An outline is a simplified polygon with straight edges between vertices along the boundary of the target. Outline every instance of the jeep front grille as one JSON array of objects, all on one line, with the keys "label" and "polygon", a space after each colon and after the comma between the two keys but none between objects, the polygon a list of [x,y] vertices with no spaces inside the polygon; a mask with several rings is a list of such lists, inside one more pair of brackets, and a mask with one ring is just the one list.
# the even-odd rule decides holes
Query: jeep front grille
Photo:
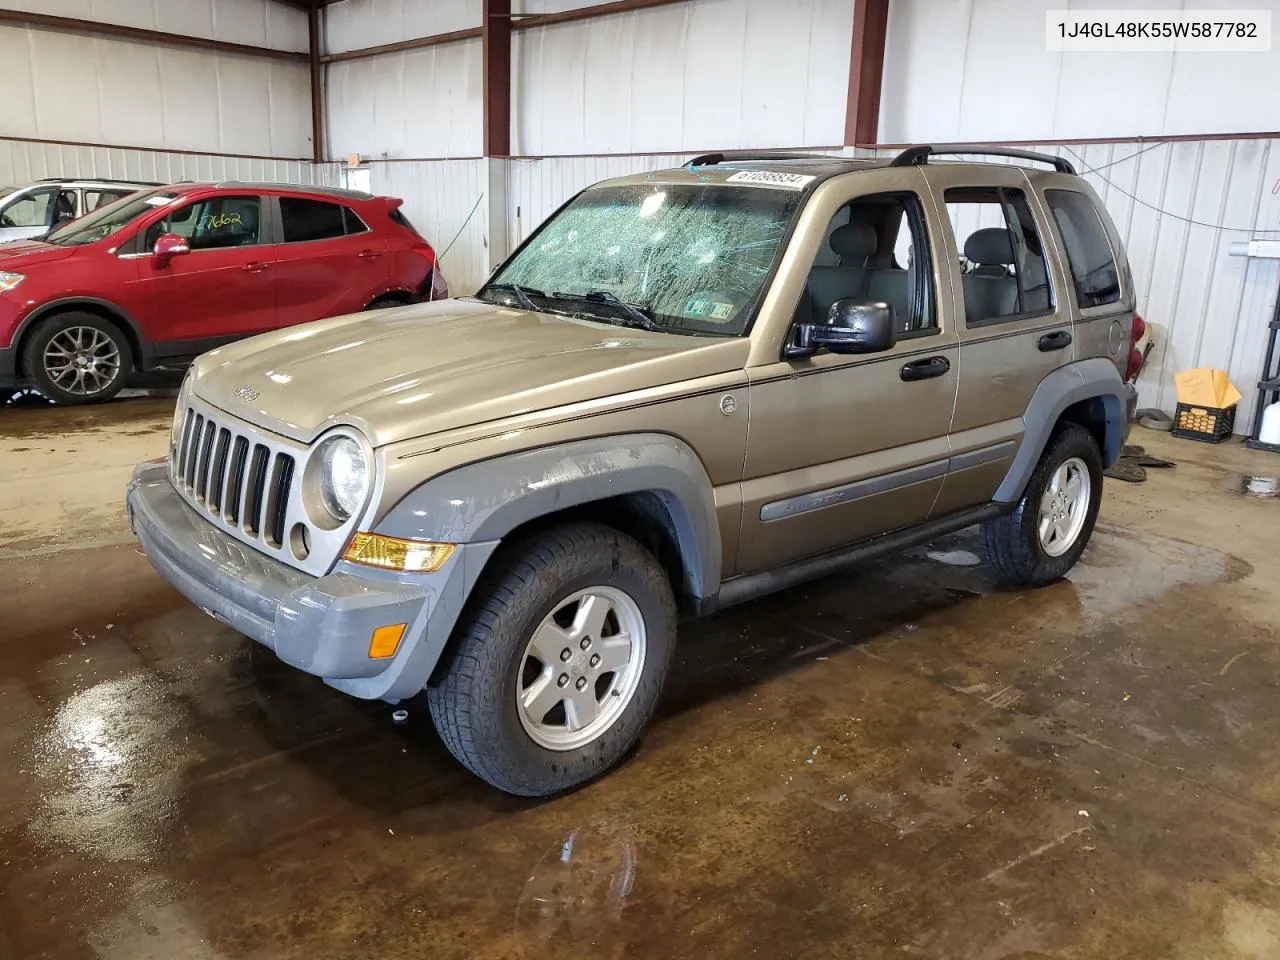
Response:
[{"label": "jeep front grille", "polygon": [[221,422],[213,415],[188,407],[183,413],[183,424],[171,469],[175,486],[208,516],[278,551],[285,543],[285,528],[296,460],[293,455],[270,447],[229,421]]}]

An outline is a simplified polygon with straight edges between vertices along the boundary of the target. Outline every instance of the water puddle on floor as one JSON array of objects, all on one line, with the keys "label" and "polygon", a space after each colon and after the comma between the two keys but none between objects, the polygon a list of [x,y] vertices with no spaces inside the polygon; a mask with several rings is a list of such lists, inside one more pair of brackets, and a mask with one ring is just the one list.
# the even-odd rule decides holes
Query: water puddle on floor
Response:
[{"label": "water puddle on floor", "polygon": [[1253,498],[1270,499],[1280,498],[1280,477],[1274,476],[1239,474],[1230,474],[1223,487],[1229,492]]}]

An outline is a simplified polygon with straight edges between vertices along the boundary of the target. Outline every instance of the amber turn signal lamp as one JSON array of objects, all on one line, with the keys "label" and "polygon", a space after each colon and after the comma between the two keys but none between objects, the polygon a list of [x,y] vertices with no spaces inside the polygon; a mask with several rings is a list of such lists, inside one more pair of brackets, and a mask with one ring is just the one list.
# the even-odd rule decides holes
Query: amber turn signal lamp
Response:
[{"label": "amber turn signal lamp", "polygon": [[376,568],[409,572],[431,573],[439,570],[448,559],[454,549],[454,544],[401,539],[370,533],[356,532],[342,555],[344,560]]},{"label": "amber turn signal lamp", "polygon": [[401,623],[399,624],[382,626],[375,629],[372,633],[369,648],[369,658],[374,659],[388,658],[394,656],[408,624]]}]

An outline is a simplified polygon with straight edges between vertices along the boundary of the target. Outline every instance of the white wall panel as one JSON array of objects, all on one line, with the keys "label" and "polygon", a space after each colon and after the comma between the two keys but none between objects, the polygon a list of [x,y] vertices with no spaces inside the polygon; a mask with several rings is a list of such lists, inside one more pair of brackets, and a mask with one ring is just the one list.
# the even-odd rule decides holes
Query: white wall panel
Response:
[{"label": "white wall panel", "polygon": [[92,147],[26,142],[0,138],[0,185],[20,184],[51,177],[97,177],[170,183],[182,180],[203,181],[232,180],[310,184],[333,184],[337,178],[334,165],[315,165],[305,161],[272,160],[201,154],[182,154],[103,147]]},{"label": "white wall panel", "polygon": [[[1045,11],[1074,6],[1159,9],[1182,6],[1165,0],[1117,0],[1111,3],[1070,4],[1067,0],[893,0],[890,6],[879,142],[1048,140],[1275,131],[1280,124],[1271,91],[1280,83],[1280,43],[1268,53],[1220,54],[1198,53],[1062,53],[1045,50]],[[1236,0],[1195,0],[1196,9],[1237,9]],[[1271,10],[1273,23],[1280,22],[1280,0],[1257,0],[1246,7]]]},{"label": "white wall panel", "polygon": [[[526,155],[625,153],[636,149],[665,150],[838,144],[843,138],[853,4],[845,0],[691,0],[685,3],[518,31],[513,38],[513,151]],[[547,11],[562,9],[566,4],[543,4]]]},{"label": "white wall panel", "polygon": [[473,293],[486,278],[487,168],[484,160],[377,162],[371,164],[372,189],[374,193],[404,198],[403,212],[438,253],[452,293],[456,295]]},{"label": "white wall panel", "polygon": [[475,40],[332,64],[328,68],[329,147],[331,156],[342,157],[354,152],[375,159],[475,157],[482,153],[482,105],[481,43]]},{"label": "white wall panel", "polygon": [[5,65],[5,108],[0,114],[0,135],[160,148],[293,157],[310,155],[310,91],[307,65],[0,25],[0,57]]},{"label": "white wall panel", "polygon": [[308,50],[307,13],[272,0],[5,0],[4,6],[9,9],[110,23],[271,48],[299,51]]},{"label": "white wall panel", "polygon": [[344,0],[325,8],[325,26],[326,52],[335,53],[481,26],[482,0],[362,0]]}]

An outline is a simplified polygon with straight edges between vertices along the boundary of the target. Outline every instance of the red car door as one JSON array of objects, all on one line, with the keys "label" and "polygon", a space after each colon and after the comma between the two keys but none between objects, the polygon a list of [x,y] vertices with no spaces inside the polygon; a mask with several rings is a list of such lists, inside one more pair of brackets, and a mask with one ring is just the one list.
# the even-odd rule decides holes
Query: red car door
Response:
[{"label": "red car door", "polygon": [[388,268],[387,242],[380,234],[370,229],[351,208],[339,203],[300,196],[279,195],[280,242],[271,249],[279,322],[282,327],[362,310],[386,288]]},{"label": "red car door", "polygon": [[161,355],[198,351],[213,346],[215,341],[239,338],[278,327],[274,278],[267,256],[264,197],[250,195],[231,194],[206,197],[179,205],[145,227],[140,250],[150,252],[161,234],[174,234],[187,239],[191,252],[163,260],[144,253],[139,259],[135,295],[130,298],[137,318]]}]

